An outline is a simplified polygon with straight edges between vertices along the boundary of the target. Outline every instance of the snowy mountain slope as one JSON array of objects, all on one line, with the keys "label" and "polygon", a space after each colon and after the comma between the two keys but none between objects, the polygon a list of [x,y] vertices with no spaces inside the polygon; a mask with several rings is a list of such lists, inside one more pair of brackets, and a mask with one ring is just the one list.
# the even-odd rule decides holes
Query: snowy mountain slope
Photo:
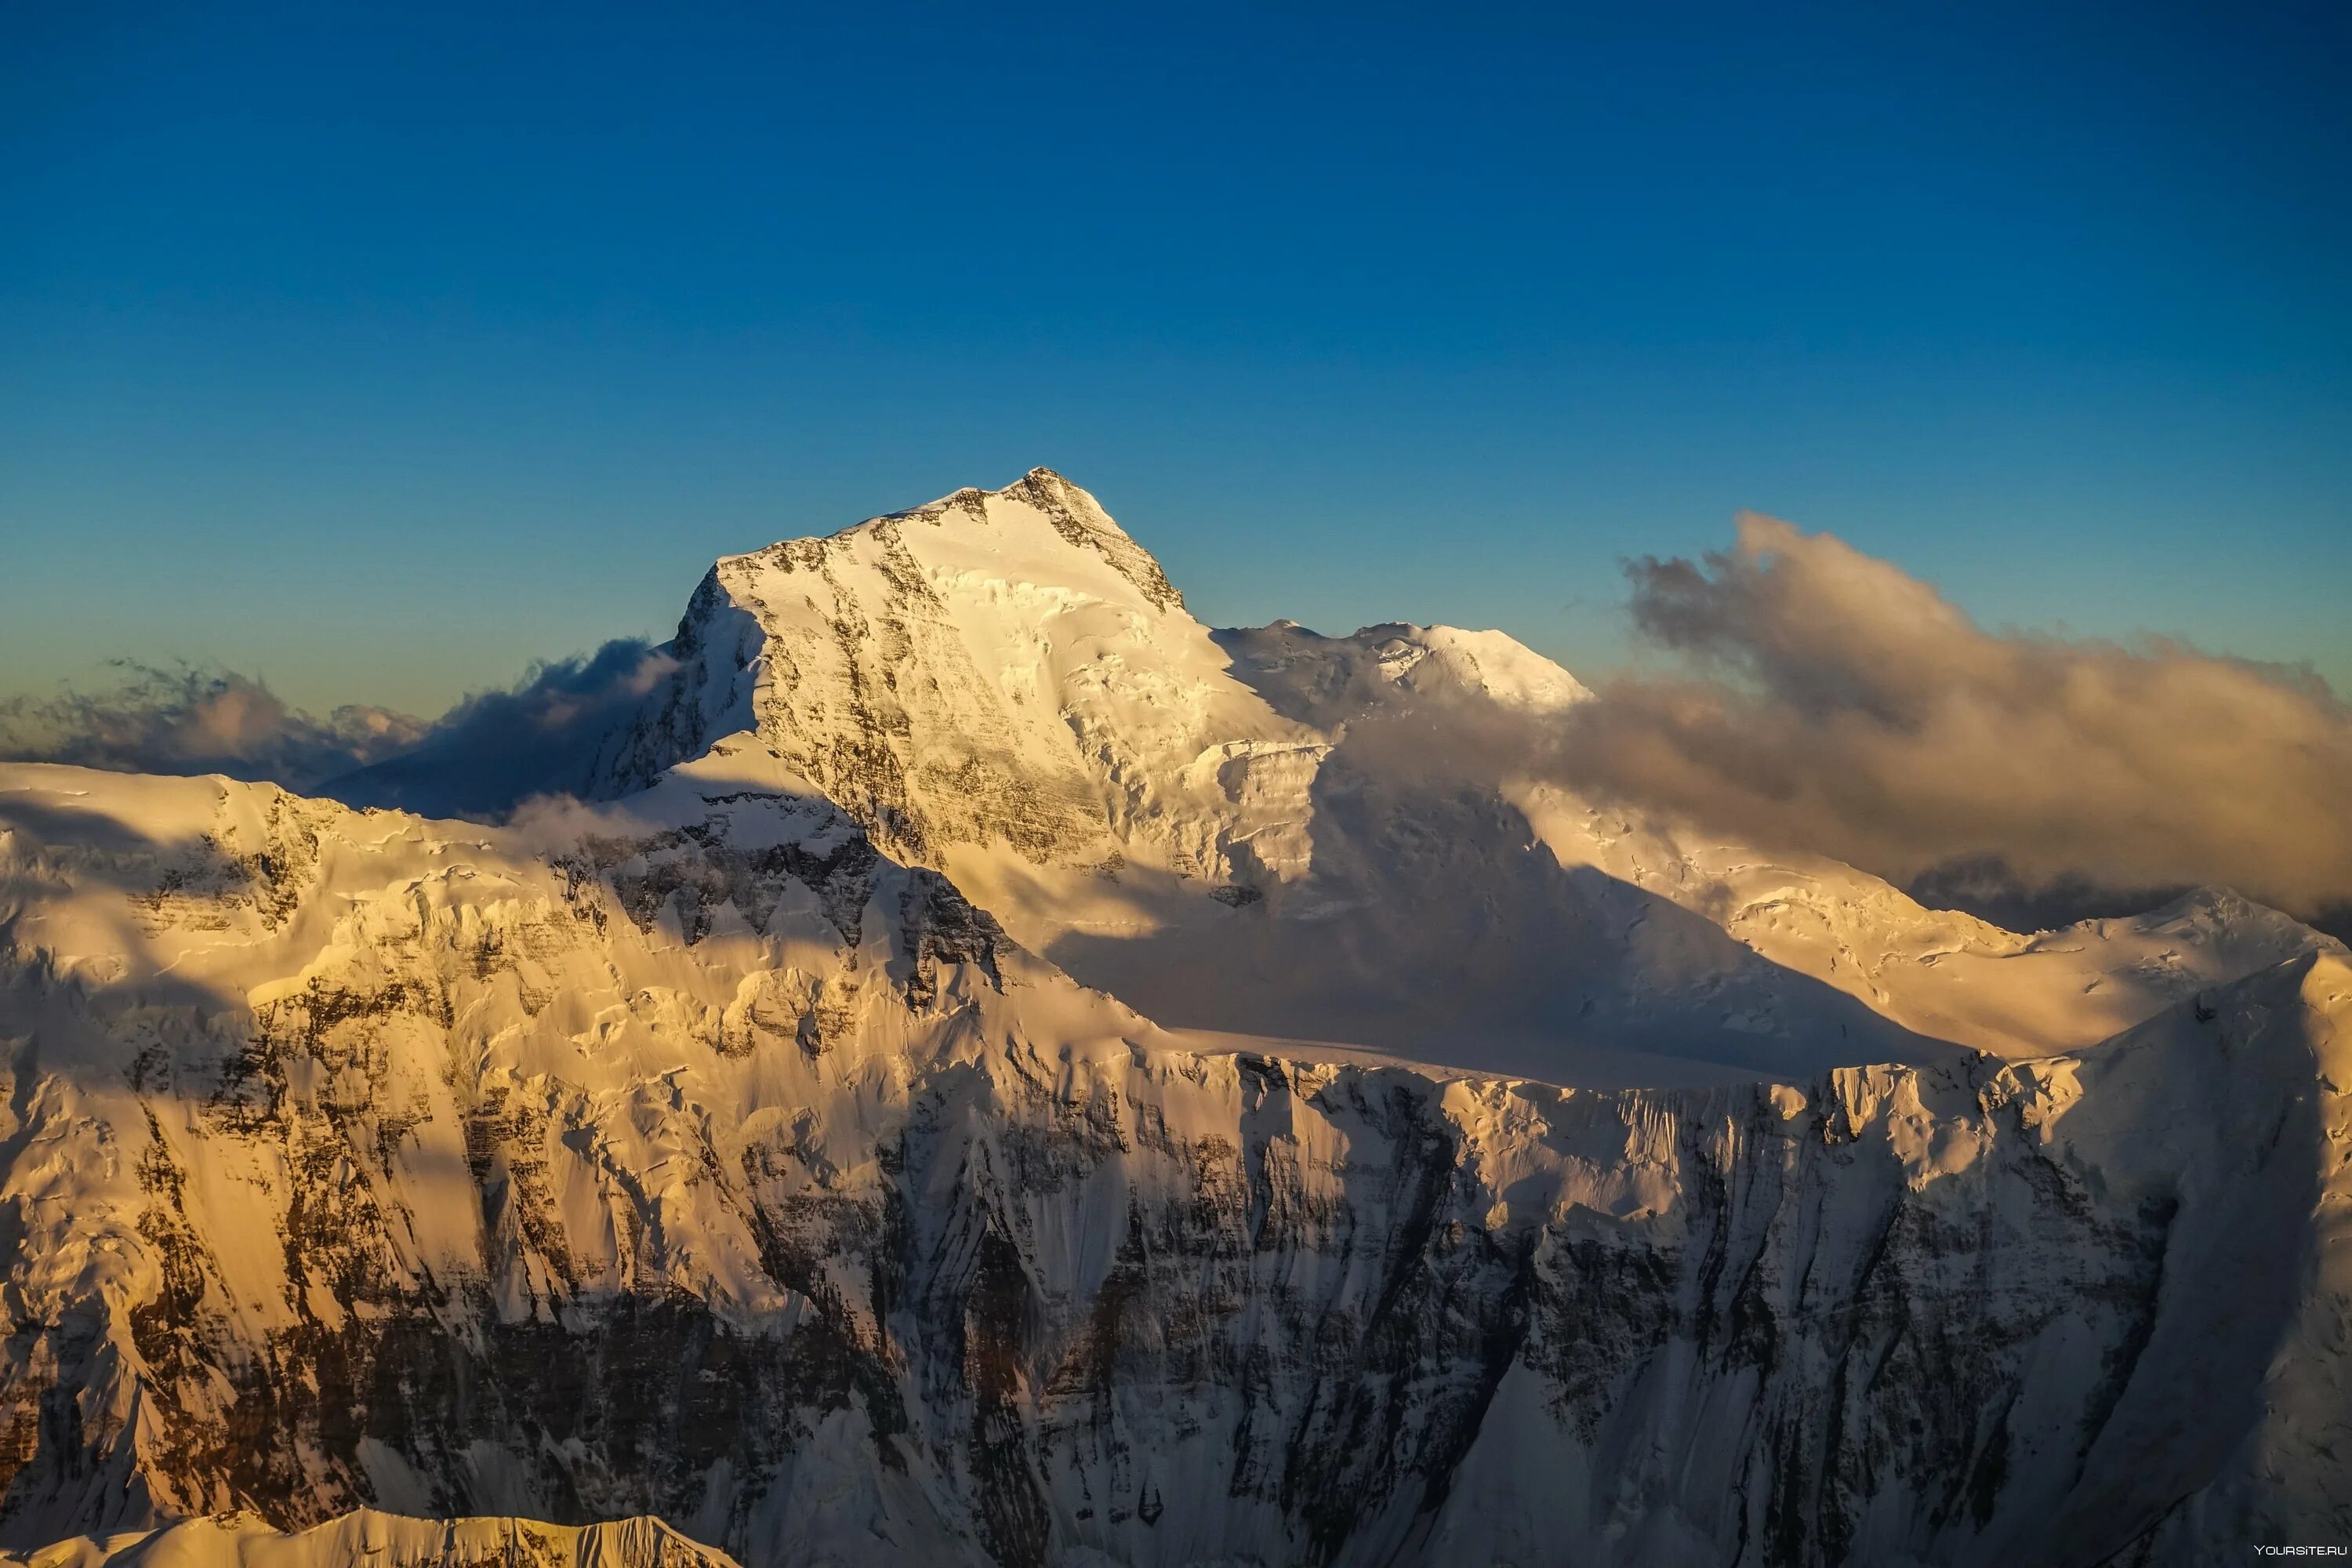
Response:
[{"label": "snowy mountain slope", "polygon": [[1834,1065],[1956,1059],[1958,1047],[2020,1057],[2086,1046],[2207,985],[2276,963],[2323,940],[2293,922],[2217,893],[2191,910],[2032,939],[1918,905],[1851,868],[1705,842],[1507,773],[1422,766],[1413,738],[1367,720],[1493,708],[1535,725],[1586,695],[1570,674],[1501,634],[1395,624],[1328,638],[1291,625],[1216,633],[1192,620],[1160,567],[1079,488],[1043,468],[1000,491],[961,490],[931,505],[719,562],[696,593],[669,654],[677,668],[638,717],[547,784],[598,796],[626,794],[725,733],[749,730],[902,858],[944,871],[1028,947],[1173,1026],[1349,1044],[1426,1060],[1595,1085],[1801,1078]]},{"label": "snowy mountain slope", "polygon": [[481,1518],[431,1521],[362,1510],[305,1531],[284,1534],[252,1514],[200,1517],[155,1531],[83,1538],[26,1554],[0,1552],[0,1568],[737,1568],[726,1555],[687,1540],[657,1521],[639,1518],[574,1529],[522,1520]]},{"label": "snowy mountain slope", "polygon": [[2009,1058],[2086,1047],[2205,988],[2313,951],[2343,952],[2336,941],[2222,888],[2198,889],[2154,910],[2030,934],[2014,933],[1959,911],[1927,910],[1885,882],[1821,857],[1767,853],[1591,805],[1557,788],[1518,783],[1506,788],[1544,846],[1564,865],[1587,866],[1705,916],[1777,965],[1820,979],[1910,1030]]},{"label": "snowy mountain slope", "polygon": [[[2021,936],[1958,911],[1927,910],[1881,879],[1822,857],[1770,853],[1701,835],[1624,808],[1601,808],[1558,786],[1507,773],[1507,751],[1496,749],[1497,792],[1560,868],[1588,869],[1701,917],[1780,967],[1823,981],[1912,1032],[2011,1058],[2089,1046],[2205,988],[2314,950],[2341,950],[2298,921],[2221,889],[2200,889],[2144,915],[2084,922],[2058,931]],[[1476,744],[1480,708],[1539,714],[1563,710],[1588,694],[1565,670],[1499,634],[1388,625],[1334,638],[1280,622],[1267,628],[1212,634],[1233,655],[1234,671],[1282,712],[1343,736],[1349,725],[1399,713],[1471,714],[1470,724],[1439,726],[1437,737]],[[1391,752],[1417,740],[1410,729]]]},{"label": "snowy mountain slope", "polygon": [[1290,621],[1278,621],[1265,627],[1218,630],[1210,635],[1227,654],[1235,676],[1262,695],[1277,711],[1324,731],[1337,731],[1367,714],[1402,704],[1484,701],[1533,712],[1559,711],[1591,694],[1565,669],[1501,633],[1397,623],[1363,628],[1347,637],[1326,637]]},{"label": "snowy mountain slope", "polygon": [[[807,1081],[821,1062],[835,1085],[848,1170],[887,1156],[858,1135],[860,1096],[887,1104],[918,1064],[951,1065],[1007,986],[1030,989],[1020,1016],[1057,1042],[1150,1031],[1128,1012],[1026,959],[937,876],[885,863],[837,811],[801,795],[769,758],[724,747],[616,816],[496,833],[349,811],[263,787],[32,768],[0,770],[6,854],[5,1005],[15,1073],[6,1178],[19,1321],[47,1325],[9,1342],[8,1531],[16,1539],[261,1500],[316,1518],[369,1500],[430,1514],[455,1487],[483,1512],[652,1512],[648,1456],[720,1466],[704,1505],[725,1525],[734,1495],[722,1472],[746,1436],[714,1413],[664,1340],[675,1299],[699,1302],[688,1323],[762,1326],[717,1367],[824,1382],[823,1338],[788,1338],[810,1305],[769,1272],[774,1237],[735,1207],[693,1194],[732,1190],[792,1147],[826,1096]],[[581,1293],[625,1304],[627,1321],[583,1364],[567,1361],[565,1310]],[[445,1350],[497,1324],[507,1363],[478,1379]],[[713,1172],[706,1123],[723,1116],[730,1163]],[[760,1477],[771,1508],[795,1500]]]},{"label": "snowy mountain slope", "polygon": [[263,786],[0,767],[0,999],[9,1077],[0,1148],[10,1333],[0,1344],[0,1536],[22,1544],[247,1506],[287,1527],[360,1507],[577,1521],[654,1512],[752,1563],[1973,1563],[2237,1561],[2248,1542],[2339,1539],[2349,1528],[2342,1334],[2352,965],[2315,952],[2202,994],[2094,1051],[2032,1062],[1838,1068],[1806,1083],[1603,1092],[1239,1055],[1202,1057],[1020,949],[936,874],[895,864],[784,763],[740,735],[615,807],[541,811],[500,829],[353,812]]}]

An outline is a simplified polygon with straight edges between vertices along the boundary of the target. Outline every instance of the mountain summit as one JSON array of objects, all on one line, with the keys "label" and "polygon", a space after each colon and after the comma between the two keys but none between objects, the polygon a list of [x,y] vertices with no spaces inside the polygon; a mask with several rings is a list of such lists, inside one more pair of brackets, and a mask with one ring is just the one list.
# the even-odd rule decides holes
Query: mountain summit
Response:
[{"label": "mountain summit", "polygon": [[[1182,773],[1213,732],[1270,731],[1298,737],[1223,671],[1224,660],[1158,564],[1082,489],[1042,468],[1001,490],[963,489],[920,508],[869,520],[825,538],[792,540],[717,563],[695,595],[672,647],[679,664],[669,700],[642,742],[619,757],[599,794],[625,790],[698,751],[715,734],[747,729],[896,848],[928,859],[951,845],[1003,843],[1041,863],[1103,858],[1180,804]],[[1205,869],[1213,848],[1191,846],[1194,869]]]}]

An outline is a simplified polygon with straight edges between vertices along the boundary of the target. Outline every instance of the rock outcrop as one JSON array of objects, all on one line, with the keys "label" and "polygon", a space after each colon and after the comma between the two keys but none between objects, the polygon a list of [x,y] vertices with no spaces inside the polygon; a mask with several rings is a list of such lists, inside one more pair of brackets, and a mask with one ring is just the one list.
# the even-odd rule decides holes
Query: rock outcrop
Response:
[{"label": "rock outcrop", "polygon": [[687,1539],[656,1519],[629,1519],[574,1529],[513,1518],[472,1518],[431,1521],[362,1510],[298,1532],[280,1532],[252,1513],[205,1516],[158,1529],[61,1542],[27,1555],[0,1552],[0,1568],[131,1568],[133,1564],[176,1568],[738,1568],[727,1555]]}]

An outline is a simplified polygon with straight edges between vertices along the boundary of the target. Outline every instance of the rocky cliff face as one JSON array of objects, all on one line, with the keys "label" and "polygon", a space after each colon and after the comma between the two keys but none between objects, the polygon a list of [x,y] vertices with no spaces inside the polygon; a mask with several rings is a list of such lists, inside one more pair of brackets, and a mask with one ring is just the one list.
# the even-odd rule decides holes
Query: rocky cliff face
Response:
[{"label": "rocky cliff face", "polygon": [[0,1532],[20,1544],[239,1507],[300,1527],[357,1508],[585,1521],[649,1512],[751,1563],[1374,1563],[1507,1562],[1965,1563],[2236,1561],[2247,1545],[2352,1534],[2343,1342],[2352,966],[2319,949],[2193,995],[2095,1050],[2014,1063],[1980,1056],[1681,1089],[1578,1090],[1410,1068],[1201,1053],[1027,952],[936,871],[907,865],[752,735],[734,736],[614,806],[544,808],[496,830],[345,810],[256,785],[0,768],[0,1015],[9,1077],[0,1148],[9,1332],[0,1351]]}]

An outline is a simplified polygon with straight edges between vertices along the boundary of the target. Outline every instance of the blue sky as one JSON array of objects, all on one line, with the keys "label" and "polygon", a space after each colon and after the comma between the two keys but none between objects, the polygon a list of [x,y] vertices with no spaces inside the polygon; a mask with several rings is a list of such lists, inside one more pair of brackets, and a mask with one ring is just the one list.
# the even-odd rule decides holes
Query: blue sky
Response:
[{"label": "blue sky", "polygon": [[1502,627],[1586,670],[1624,659],[1620,557],[1720,547],[1740,506],[1832,531],[1938,584],[1985,621],[2113,635],[2156,629],[2250,658],[2309,660],[2352,689],[2352,13],[2340,6],[1549,7],[1268,6],[1168,8],[393,6],[14,6],[0,29],[0,689],[47,690],[112,656],[226,661],[310,706],[361,700],[425,710],[614,634],[666,634],[709,558],[1050,464],[1096,490],[1213,622],[1431,620]]}]

